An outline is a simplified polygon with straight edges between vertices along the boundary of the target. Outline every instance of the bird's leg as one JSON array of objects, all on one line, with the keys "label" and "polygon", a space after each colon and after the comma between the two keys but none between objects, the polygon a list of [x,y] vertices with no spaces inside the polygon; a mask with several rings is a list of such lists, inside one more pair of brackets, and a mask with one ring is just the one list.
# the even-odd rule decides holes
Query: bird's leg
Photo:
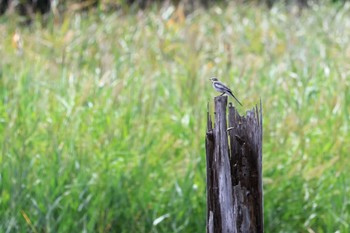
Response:
[{"label": "bird's leg", "polygon": [[219,96],[222,96],[226,93],[223,93]]}]

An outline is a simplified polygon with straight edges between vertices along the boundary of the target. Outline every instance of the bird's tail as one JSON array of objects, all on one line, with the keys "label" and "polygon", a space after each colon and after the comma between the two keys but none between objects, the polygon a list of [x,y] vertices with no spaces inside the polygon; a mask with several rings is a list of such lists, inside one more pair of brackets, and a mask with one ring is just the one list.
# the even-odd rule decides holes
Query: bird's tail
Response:
[{"label": "bird's tail", "polygon": [[243,106],[241,102],[234,96],[232,92],[229,92],[232,97],[242,106]]}]

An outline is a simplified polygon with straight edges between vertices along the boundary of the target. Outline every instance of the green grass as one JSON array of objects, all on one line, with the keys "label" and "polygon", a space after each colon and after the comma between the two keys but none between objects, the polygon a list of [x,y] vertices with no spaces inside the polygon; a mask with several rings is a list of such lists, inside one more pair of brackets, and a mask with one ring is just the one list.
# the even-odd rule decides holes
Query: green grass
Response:
[{"label": "green grass", "polygon": [[217,94],[212,89],[208,78],[215,75],[231,86],[235,94],[245,106],[238,109],[242,114],[253,107],[262,97],[264,122],[263,159],[265,232],[350,232],[350,182],[348,178],[350,143],[350,76],[349,72],[350,46],[350,7],[346,5],[338,10],[334,5],[305,10],[299,17],[279,8],[270,10],[256,7],[231,6],[224,8],[215,7],[207,11],[198,10],[184,19],[179,12],[149,10],[143,14],[120,14],[106,15],[100,12],[86,16],[78,15],[67,16],[60,24],[49,23],[44,29],[38,24],[19,30],[24,42],[23,55],[18,55],[12,44],[12,37],[16,27],[12,17],[0,18],[0,139],[1,144],[0,171],[0,232],[200,232],[205,232],[205,149],[206,105]]}]

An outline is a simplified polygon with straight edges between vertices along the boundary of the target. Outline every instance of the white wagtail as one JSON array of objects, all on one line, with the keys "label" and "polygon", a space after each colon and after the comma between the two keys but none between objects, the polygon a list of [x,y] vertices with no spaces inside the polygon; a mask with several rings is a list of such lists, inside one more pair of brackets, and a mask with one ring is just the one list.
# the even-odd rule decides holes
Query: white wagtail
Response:
[{"label": "white wagtail", "polygon": [[217,79],[217,78],[214,77],[209,79],[212,81],[212,85],[215,90],[222,93],[221,95],[227,94],[232,96],[241,106],[243,106],[240,102],[233,94],[231,90],[224,84]]}]

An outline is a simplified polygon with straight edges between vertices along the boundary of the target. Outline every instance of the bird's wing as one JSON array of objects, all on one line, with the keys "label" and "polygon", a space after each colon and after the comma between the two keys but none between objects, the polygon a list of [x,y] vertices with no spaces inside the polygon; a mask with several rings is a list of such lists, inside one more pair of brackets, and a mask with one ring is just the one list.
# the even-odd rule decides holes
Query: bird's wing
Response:
[{"label": "bird's wing", "polygon": [[215,88],[216,88],[222,91],[223,92],[230,92],[231,90],[226,86],[222,83],[220,82],[214,82],[214,84]]}]

